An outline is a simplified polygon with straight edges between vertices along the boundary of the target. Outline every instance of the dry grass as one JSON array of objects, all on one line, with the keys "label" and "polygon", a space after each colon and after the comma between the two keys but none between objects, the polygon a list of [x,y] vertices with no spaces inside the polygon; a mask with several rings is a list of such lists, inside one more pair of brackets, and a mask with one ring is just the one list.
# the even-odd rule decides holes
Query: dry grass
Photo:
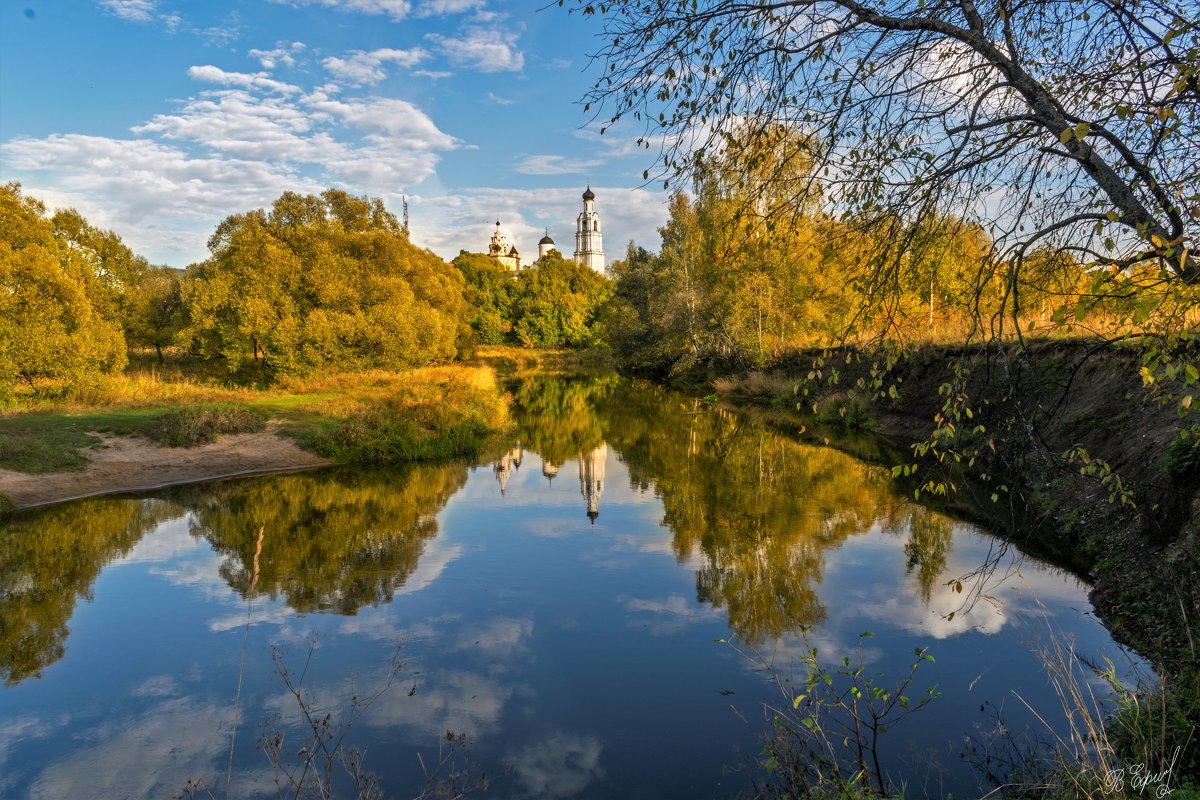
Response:
[{"label": "dry grass", "polygon": [[[28,394],[18,398],[18,406],[0,414],[0,465],[30,473],[79,468],[87,461],[82,452],[96,443],[90,432],[97,431],[121,435],[138,433],[155,438],[164,417],[168,427],[184,429],[177,440],[185,445],[199,442],[195,435],[225,432],[215,417],[205,413],[179,414],[184,408],[198,412],[219,406],[244,421],[234,428],[242,430],[249,419],[271,418],[282,422],[281,431],[295,438],[300,445],[349,461],[343,446],[330,444],[333,432],[355,420],[367,434],[372,414],[381,413],[391,421],[407,423],[404,451],[430,458],[447,449],[465,453],[486,434],[507,425],[507,403],[497,385],[494,371],[488,366],[447,365],[400,372],[372,371],[287,380],[267,389],[221,384],[200,372],[191,377],[178,367],[161,371],[153,365],[137,364],[125,373],[86,387],[62,388],[46,387],[36,396]],[[421,445],[423,439],[442,440],[449,437],[454,447]]]}]

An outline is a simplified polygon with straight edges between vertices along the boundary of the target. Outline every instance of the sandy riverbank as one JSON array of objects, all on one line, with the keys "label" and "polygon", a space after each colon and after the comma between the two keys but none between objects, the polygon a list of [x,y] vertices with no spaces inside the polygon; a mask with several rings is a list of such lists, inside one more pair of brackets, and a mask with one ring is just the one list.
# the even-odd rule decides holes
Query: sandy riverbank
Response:
[{"label": "sandy riverbank", "polygon": [[293,441],[279,434],[277,425],[271,424],[262,432],[223,436],[212,444],[191,448],[167,448],[137,436],[109,437],[99,446],[87,452],[89,465],[82,471],[41,474],[30,474],[0,469],[0,491],[8,496],[17,510],[102,494],[147,490],[171,485],[260,473],[311,468],[326,465],[330,461],[299,448]]}]

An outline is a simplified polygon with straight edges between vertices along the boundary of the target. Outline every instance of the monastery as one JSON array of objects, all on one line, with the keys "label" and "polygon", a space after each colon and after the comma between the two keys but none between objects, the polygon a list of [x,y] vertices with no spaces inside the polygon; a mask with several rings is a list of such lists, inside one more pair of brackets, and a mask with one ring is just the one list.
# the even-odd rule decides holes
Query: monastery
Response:
[{"label": "monastery", "polygon": [[[599,216],[595,209],[595,195],[588,185],[583,195],[583,209],[576,219],[574,262],[602,274],[605,270],[605,257],[603,249],[601,225]],[[497,220],[496,227],[489,244],[487,254],[498,261],[504,268],[514,275],[532,265],[522,266],[520,254],[515,246],[510,244],[501,227],[501,222]],[[546,234],[538,243],[538,259],[557,249],[547,229]]]}]

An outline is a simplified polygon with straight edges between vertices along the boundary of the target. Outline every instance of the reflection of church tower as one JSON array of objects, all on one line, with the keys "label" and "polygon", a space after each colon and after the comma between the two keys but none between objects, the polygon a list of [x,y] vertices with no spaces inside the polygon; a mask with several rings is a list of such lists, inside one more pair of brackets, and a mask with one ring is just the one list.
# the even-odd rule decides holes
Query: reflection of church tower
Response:
[{"label": "reflection of church tower", "polygon": [[579,461],[579,468],[581,488],[581,493],[587,502],[587,516],[594,522],[598,515],[598,503],[604,489],[605,469],[605,464],[607,456],[607,446],[603,443],[586,455],[580,454]]},{"label": "reflection of church tower", "polygon": [[513,470],[520,467],[523,455],[521,446],[518,442],[515,447],[503,455],[499,461],[494,464],[494,472],[500,485],[502,495],[504,495],[508,480]]},{"label": "reflection of church tower", "polygon": [[584,202],[584,209],[577,217],[576,246],[573,259],[577,264],[587,267],[601,274],[605,273],[605,256],[603,250],[600,221],[594,205],[595,196],[589,185],[582,197]]},{"label": "reflection of church tower", "polygon": [[547,478],[551,485],[553,478],[558,475],[559,466],[547,461],[543,458],[542,474]]}]

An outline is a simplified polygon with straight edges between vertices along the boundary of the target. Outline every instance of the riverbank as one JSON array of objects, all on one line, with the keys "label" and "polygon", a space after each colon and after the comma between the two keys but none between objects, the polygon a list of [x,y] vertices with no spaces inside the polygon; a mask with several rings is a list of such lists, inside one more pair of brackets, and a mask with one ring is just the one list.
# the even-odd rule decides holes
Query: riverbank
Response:
[{"label": "riverbank", "polygon": [[[178,376],[127,375],[75,397],[28,402],[25,408],[0,415],[0,509],[15,510],[99,494],[142,490],[221,477],[312,468],[332,463],[392,463],[436,459],[475,452],[509,425],[507,403],[489,367],[454,365],[394,373],[379,371],[331,376],[262,389],[193,383]],[[211,425],[212,418],[242,421],[223,428]]]},{"label": "riverbank", "polygon": [[1101,346],[1092,341],[1058,341],[1032,344],[1024,353],[1011,348],[926,347],[902,354],[872,355],[854,350],[794,352],[764,369],[746,372],[715,369],[704,377],[720,396],[767,406],[798,431],[823,426],[880,433],[908,445],[889,466],[906,487],[936,504],[958,505],[1020,546],[1039,553],[1052,552],[1091,580],[1094,609],[1115,638],[1153,662],[1162,682],[1155,709],[1141,709],[1140,725],[1158,725],[1161,745],[1183,746],[1188,767],[1200,769],[1196,731],[1200,721],[1200,459],[1194,420],[1186,413],[1191,382],[1185,353],[1171,386],[1142,380],[1142,352],[1132,347]]}]

